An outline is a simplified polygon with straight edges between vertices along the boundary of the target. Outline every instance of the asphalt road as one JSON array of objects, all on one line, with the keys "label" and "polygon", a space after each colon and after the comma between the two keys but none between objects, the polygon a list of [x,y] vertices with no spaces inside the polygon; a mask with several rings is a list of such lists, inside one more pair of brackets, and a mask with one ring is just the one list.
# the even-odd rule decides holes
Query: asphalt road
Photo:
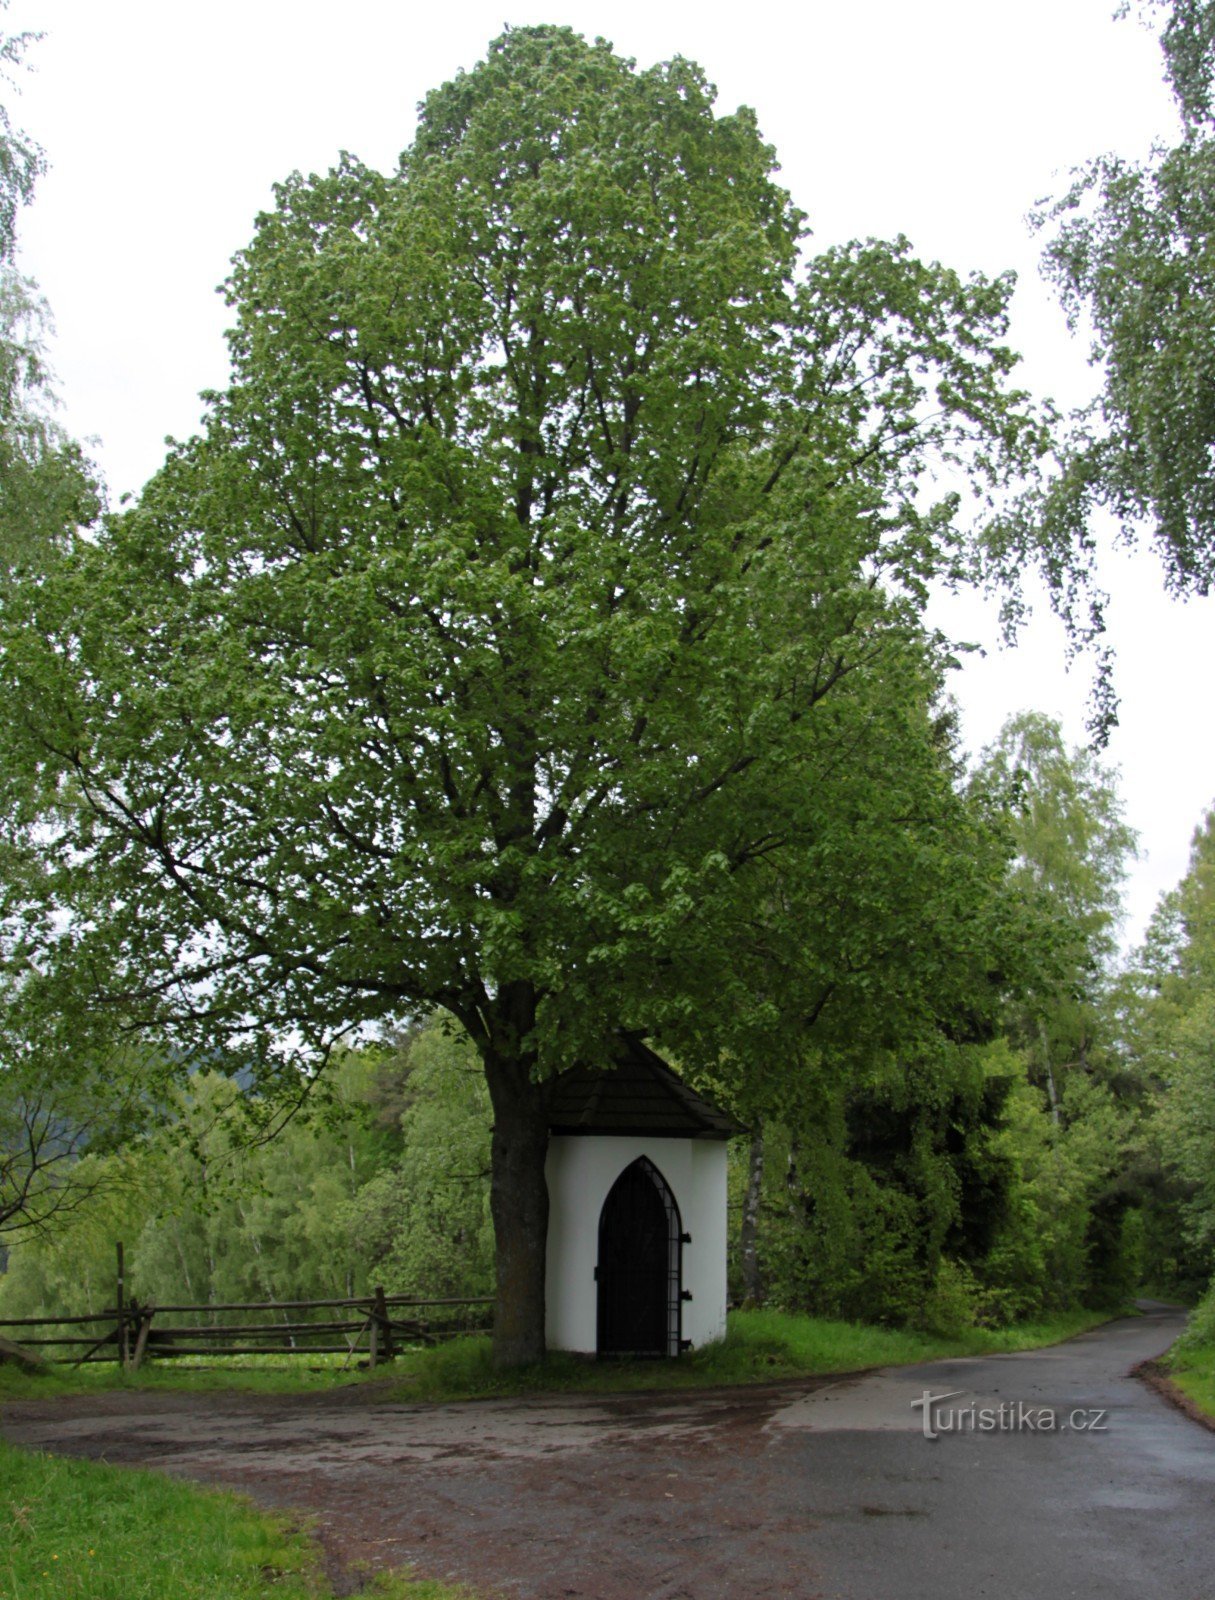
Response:
[{"label": "asphalt road", "polygon": [[[1045,1351],[886,1370],[857,1378],[710,1393],[496,1401],[434,1407],[395,1405],[367,1386],[318,1397],[212,1396],[135,1393],[9,1405],[0,1423],[8,1439],[46,1449],[146,1465],[243,1489],[264,1504],[304,1509],[315,1515],[335,1574],[354,1593],[357,1567],[412,1563],[422,1575],[462,1579],[483,1593],[532,1600],[964,1600],[1215,1600],[1215,1435],[1185,1418],[1128,1372],[1167,1347],[1182,1325],[1177,1314],[1158,1307]],[[924,1393],[950,1396],[931,1408],[928,1439],[924,1428]]]}]

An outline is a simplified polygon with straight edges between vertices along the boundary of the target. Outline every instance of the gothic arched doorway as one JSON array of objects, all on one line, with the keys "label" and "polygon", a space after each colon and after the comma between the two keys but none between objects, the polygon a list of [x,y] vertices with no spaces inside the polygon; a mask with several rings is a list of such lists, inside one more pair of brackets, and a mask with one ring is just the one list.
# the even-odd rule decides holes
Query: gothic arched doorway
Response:
[{"label": "gothic arched doorway", "polygon": [[640,1157],[621,1173],[606,1198],[600,1216],[598,1238],[598,1353],[658,1356],[678,1356],[681,1346],[681,1286],[682,1228],[677,1201],[659,1170],[646,1157]]}]

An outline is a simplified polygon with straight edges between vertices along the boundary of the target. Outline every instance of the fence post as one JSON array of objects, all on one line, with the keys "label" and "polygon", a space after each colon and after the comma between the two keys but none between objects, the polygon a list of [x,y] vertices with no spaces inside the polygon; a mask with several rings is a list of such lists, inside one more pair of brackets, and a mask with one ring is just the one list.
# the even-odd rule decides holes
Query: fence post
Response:
[{"label": "fence post", "polygon": [[117,1241],[116,1246],[117,1268],[117,1278],[116,1299],[118,1360],[121,1368],[126,1369],[128,1362],[128,1342],[126,1320],[125,1293],[124,1248],[122,1241]]},{"label": "fence post", "polygon": [[138,1371],[145,1356],[155,1311],[154,1303],[150,1302],[141,1308],[132,1307],[133,1316],[137,1316],[138,1323],[136,1340],[130,1362],[130,1371]]},{"label": "fence post", "polygon": [[394,1356],[390,1318],[383,1287],[376,1287],[373,1291],[373,1303],[371,1319],[369,1365],[373,1370],[380,1360],[391,1361]]}]

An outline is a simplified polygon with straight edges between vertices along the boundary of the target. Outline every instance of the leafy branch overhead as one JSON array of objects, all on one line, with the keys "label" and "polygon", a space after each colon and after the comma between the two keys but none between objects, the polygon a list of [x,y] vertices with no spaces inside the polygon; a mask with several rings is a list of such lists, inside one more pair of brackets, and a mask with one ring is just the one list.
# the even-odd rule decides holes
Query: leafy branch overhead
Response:
[{"label": "leafy branch overhead", "polygon": [[1052,228],[1043,262],[1074,328],[1091,333],[1091,359],[1101,376],[1100,394],[1075,424],[1059,479],[1037,506],[1046,542],[1058,548],[1091,547],[1090,518],[1098,506],[1113,512],[1129,535],[1146,527],[1156,544],[1171,588],[1206,595],[1215,579],[1215,321],[1215,131],[1211,102],[1215,8],[1208,0],[1144,0],[1144,15],[1166,13],[1161,38],[1167,76],[1181,116],[1180,139],[1140,165],[1112,153],[1095,159],[1076,174],[1070,190],[1040,215],[1040,226]]},{"label": "leafy branch overhead", "polygon": [[[50,317],[36,286],[19,272],[13,263],[19,211],[30,199],[46,164],[43,150],[25,133],[14,126],[4,95],[0,95],[0,576],[16,567],[39,568],[78,526],[89,523],[98,512],[98,485],[79,447],[69,439],[55,419],[55,401],[44,348]],[[0,32],[0,88],[16,88],[15,71],[23,65],[26,49],[38,36],[27,33],[15,35]]]},{"label": "leafy branch overhead", "polygon": [[0,682],[16,713],[1,735],[10,843],[72,930],[10,896],[9,935],[35,964],[61,967],[130,1025],[165,1029],[183,1053],[266,1071],[362,1026],[439,1006],[459,1019],[481,1057],[493,1107],[500,1351],[534,1355],[543,1301],[545,1079],[573,1061],[603,1061],[621,1025],[658,1037],[694,1070],[749,1060],[756,1095],[813,1020],[828,1053],[924,1040],[986,981],[1004,848],[988,817],[960,795],[936,699],[945,651],[919,621],[925,584],[982,572],[998,546],[962,504],[999,504],[1048,447],[1044,422],[1013,382],[1006,332],[1009,285],[918,262],[905,241],[862,243],[801,261],[805,229],[748,110],[718,117],[701,71],[681,58],[644,71],[562,28],[508,30],[478,66],[426,97],[415,142],[389,176],[345,156],[328,175],[288,179],[230,276],[232,377],[198,437],[177,445],[134,509],[110,518],[41,583],[22,585],[6,612]]}]

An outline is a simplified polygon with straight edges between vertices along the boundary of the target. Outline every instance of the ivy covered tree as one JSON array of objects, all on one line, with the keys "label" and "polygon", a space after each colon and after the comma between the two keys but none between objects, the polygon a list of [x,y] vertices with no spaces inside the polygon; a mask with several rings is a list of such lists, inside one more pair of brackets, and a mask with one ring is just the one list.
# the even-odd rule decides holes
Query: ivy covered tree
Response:
[{"label": "ivy covered tree", "polygon": [[749,111],[715,116],[712,86],[682,58],[644,71],[563,28],[509,30],[479,65],[426,97],[415,141],[388,177],[346,156],[330,174],[285,181],[230,278],[232,377],[200,436],[176,447],[135,508],[112,519],[8,619],[0,680],[18,714],[1,734],[10,837],[42,895],[9,898],[9,940],[75,987],[102,986],[125,1020],[178,1038],[180,1053],[287,1082],[349,1031],[437,1006],[459,1020],[479,1055],[491,1104],[498,1359],[528,1361],[543,1353],[546,1082],[572,1062],[604,1063],[620,1026],[646,1031],[691,1069],[745,1082],[788,1069],[809,1014],[837,1042],[858,1018],[890,1048],[955,997],[939,976],[991,960],[976,907],[991,880],[983,829],[945,775],[931,713],[943,652],[918,621],[926,583],[960,574],[978,551],[954,490],[925,495],[938,467],[992,496],[1033,465],[1045,443],[1003,342],[1009,286],[918,262],[904,241],[850,246],[798,263],[804,228]]}]

